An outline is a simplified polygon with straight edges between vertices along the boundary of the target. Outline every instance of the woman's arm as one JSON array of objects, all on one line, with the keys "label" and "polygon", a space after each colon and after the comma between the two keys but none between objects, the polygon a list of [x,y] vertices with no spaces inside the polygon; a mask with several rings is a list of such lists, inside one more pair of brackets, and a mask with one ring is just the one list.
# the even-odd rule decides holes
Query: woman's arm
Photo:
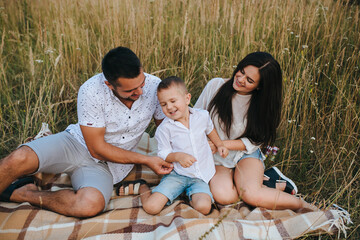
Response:
[{"label": "woman's arm", "polygon": [[[225,140],[223,141],[222,141],[225,147],[229,150],[242,151],[246,151],[246,147],[243,142],[242,140]],[[209,141],[209,144],[214,154],[216,152],[216,148],[215,144],[211,141]]]},{"label": "woman's arm", "polygon": [[240,139],[236,140],[225,140],[223,141],[225,146],[226,147],[230,150],[246,151],[246,147],[242,140]]}]

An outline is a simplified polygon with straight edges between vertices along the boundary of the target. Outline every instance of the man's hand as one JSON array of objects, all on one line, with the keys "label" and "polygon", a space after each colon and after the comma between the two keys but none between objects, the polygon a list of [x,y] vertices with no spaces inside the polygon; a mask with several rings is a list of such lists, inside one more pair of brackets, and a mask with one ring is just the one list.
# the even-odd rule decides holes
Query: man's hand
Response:
[{"label": "man's hand", "polygon": [[220,146],[217,148],[219,153],[222,158],[226,158],[227,154],[228,156],[229,150],[224,146]]},{"label": "man's hand", "polygon": [[173,164],[165,161],[163,159],[159,157],[148,157],[150,158],[149,161],[147,161],[146,165],[152,169],[156,174],[163,175],[168,174],[171,172],[173,168]]}]

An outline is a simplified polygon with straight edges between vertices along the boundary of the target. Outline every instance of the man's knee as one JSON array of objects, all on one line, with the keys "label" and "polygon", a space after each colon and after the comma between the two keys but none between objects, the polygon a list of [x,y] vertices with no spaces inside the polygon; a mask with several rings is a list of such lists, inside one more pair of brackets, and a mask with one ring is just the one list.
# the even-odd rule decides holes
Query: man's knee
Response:
[{"label": "man's knee", "polygon": [[1,160],[1,168],[6,169],[11,173],[12,173],[18,177],[29,174],[33,173],[38,169],[39,165],[39,161],[37,156],[35,152],[30,148],[26,146],[22,146],[14,151],[9,155]]},{"label": "man's knee", "polygon": [[74,215],[78,217],[92,217],[100,213],[104,210],[106,203],[104,197],[100,191],[94,188],[92,188],[86,187],[88,188],[83,188],[79,190],[76,194],[76,202],[74,208]]}]

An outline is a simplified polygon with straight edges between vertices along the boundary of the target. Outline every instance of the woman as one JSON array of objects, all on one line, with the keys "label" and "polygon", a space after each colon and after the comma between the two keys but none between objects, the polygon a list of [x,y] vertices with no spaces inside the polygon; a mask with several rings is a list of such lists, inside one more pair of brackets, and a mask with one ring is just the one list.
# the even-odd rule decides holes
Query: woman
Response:
[{"label": "woman", "polygon": [[[272,145],[276,138],[276,129],[279,125],[281,114],[282,84],[282,76],[280,65],[269,53],[261,52],[255,52],[248,55],[239,62],[230,79],[214,78],[207,84],[194,107],[207,109],[210,113],[216,129],[227,148],[231,150],[227,158],[223,159],[216,153],[214,157],[217,172],[210,182],[210,188],[216,202],[223,204],[234,203],[240,199],[253,206],[264,207],[270,209],[289,209],[296,210],[302,208],[309,208],[311,205],[290,194],[274,188],[269,188],[263,185],[264,165],[264,156],[260,149],[261,146]],[[210,143],[212,150],[216,152],[216,147]]]}]

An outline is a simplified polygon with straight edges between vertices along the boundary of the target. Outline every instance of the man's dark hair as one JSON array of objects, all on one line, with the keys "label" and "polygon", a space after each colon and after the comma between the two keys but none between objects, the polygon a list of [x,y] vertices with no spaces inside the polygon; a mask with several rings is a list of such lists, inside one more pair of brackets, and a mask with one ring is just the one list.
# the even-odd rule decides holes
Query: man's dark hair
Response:
[{"label": "man's dark hair", "polygon": [[102,61],[102,70],[105,77],[111,84],[115,84],[116,80],[121,77],[122,78],[134,78],[140,75],[141,63],[139,59],[134,52],[129,49],[125,47],[118,47],[109,51],[104,57]]}]

